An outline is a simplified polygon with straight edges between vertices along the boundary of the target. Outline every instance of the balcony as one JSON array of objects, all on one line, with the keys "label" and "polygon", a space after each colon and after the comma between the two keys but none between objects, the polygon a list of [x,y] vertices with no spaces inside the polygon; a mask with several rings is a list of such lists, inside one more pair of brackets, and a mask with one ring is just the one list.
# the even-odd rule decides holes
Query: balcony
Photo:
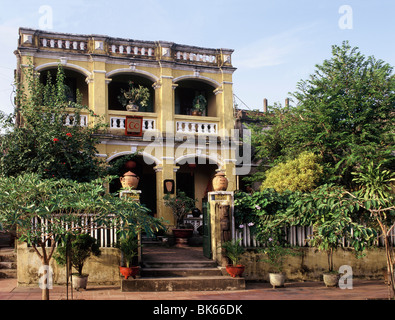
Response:
[{"label": "balcony", "polygon": [[175,115],[175,133],[189,135],[195,134],[212,135],[218,135],[219,129],[219,119],[216,117],[199,117],[193,116]]},{"label": "balcony", "polygon": [[132,113],[117,111],[110,111],[109,116],[108,114],[110,128],[109,129],[110,133],[116,135],[125,135],[126,123],[126,115],[132,115],[139,116],[143,117],[142,128],[143,133],[148,131],[152,131],[157,129],[157,115],[154,113],[146,113],[140,112]]}]

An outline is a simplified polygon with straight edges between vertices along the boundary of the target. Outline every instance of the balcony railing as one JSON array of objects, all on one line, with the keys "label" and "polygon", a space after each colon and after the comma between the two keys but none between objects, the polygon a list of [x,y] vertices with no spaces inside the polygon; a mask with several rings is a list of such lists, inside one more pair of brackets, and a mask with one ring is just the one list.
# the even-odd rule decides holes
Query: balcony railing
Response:
[{"label": "balcony railing", "polygon": [[214,135],[218,134],[218,123],[214,122],[194,121],[186,121],[178,120],[180,121],[176,121],[176,133],[189,134],[199,134]]},{"label": "balcony railing", "polygon": [[[126,118],[124,117],[110,117],[110,129],[116,129],[125,130]],[[142,126],[143,124],[143,131],[155,130],[156,128],[156,121],[157,120],[153,119],[144,118],[143,121]]]}]

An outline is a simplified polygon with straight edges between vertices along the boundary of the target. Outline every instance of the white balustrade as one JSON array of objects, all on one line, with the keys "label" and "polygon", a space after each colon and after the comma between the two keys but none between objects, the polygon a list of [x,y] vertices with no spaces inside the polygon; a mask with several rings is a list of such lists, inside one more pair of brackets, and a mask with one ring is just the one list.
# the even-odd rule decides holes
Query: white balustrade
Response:
[{"label": "white balustrade", "polygon": [[[76,125],[75,120],[75,116],[72,114],[68,114],[70,115],[67,115],[64,121],[65,126],[72,126]],[[80,126],[83,127],[87,127],[88,125],[88,116],[86,115],[80,115]]]},{"label": "white balustrade", "polygon": [[87,45],[85,41],[74,41],[59,39],[52,39],[42,38],[41,41],[41,45],[42,47],[58,49],[76,50],[80,50],[84,51],[87,49]]},{"label": "white balustrade", "polygon": [[195,134],[217,134],[218,132],[218,125],[215,123],[200,122],[182,121],[177,121],[176,124],[176,132],[178,133]]},{"label": "white balustrade", "polygon": [[213,64],[217,62],[217,57],[214,55],[209,55],[200,53],[190,52],[191,53],[185,52],[177,51],[175,55],[176,59],[178,60],[182,60],[186,61],[188,60],[192,62],[200,62],[211,63]]},{"label": "white balustrade", "polygon": [[[113,129],[125,129],[126,118],[124,117],[111,117],[110,120],[110,128]],[[148,131],[157,129],[156,128],[156,120],[154,119],[143,119],[143,131]]]}]

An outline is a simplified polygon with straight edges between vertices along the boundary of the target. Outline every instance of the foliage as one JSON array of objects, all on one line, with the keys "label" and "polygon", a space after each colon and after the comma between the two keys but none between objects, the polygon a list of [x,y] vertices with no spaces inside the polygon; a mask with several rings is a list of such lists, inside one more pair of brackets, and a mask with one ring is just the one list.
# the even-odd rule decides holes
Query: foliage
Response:
[{"label": "foliage", "polygon": [[117,245],[121,251],[123,256],[124,262],[125,263],[127,267],[131,267],[133,263],[133,258],[137,256],[138,254],[139,243],[136,235],[132,234],[128,234],[128,235],[120,239],[118,244]]},{"label": "foliage", "polygon": [[182,228],[183,223],[184,219],[188,213],[192,211],[195,207],[196,199],[193,199],[187,196],[185,192],[178,190],[176,196],[174,197],[169,194],[166,194],[163,199],[164,199],[165,206],[171,208],[174,216],[176,218],[177,228]]},{"label": "foliage", "polygon": [[353,248],[357,254],[364,251],[368,247],[372,245],[377,233],[373,228],[367,226],[368,216],[362,212],[352,197],[347,194],[343,188],[331,184],[327,184],[319,187],[311,193],[303,194],[286,213],[283,221],[286,221],[292,225],[313,226],[313,234],[309,240],[310,244],[316,247],[320,250],[327,252],[328,256],[328,270],[333,272],[333,251],[339,247],[343,247],[343,240],[348,241],[348,246]]},{"label": "foliage", "polygon": [[239,191],[235,193],[235,199],[234,203],[235,209],[235,222],[236,226],[247,224],[250,226],[250,230],[255,233],[261,233],[267,221],[280,212],[285,210],[288,208],[291,194],[290,192],[279,193],[273,189],[266,189],[259,192],[255,192],[251,194]]},{"label": "foliage", "polygon": [[145,87],[140,85],[136,87],[133,81],[129,81],[129,89],[127,90],[121,89],[121,93],[122,93],[118,98],[119,102],[125,107],[129,104],[132,104],[137,105],[143,108],[147,107],[150,98],[150,94],[149,89]]},{"label": "foliage", "polygon": [[232,239],[234,240],[224,242],[221,247],[225,250],[225,254],[231,261],[234,267],[240,264],[240,261],[242,256],[245,251],[245,250],[240,244],[242,239]]},{"label": "foliage", "polygon": [[[141,231],[151,235],[164,228],[161,220],[152,217],[148,214],[149,210],[140,204],[132,201],[126,201],[107,193],[103,185],[108,183],[111,178],[105,179],[98,179],[90,182],[82,183],[66,179],[42,179],[38,174],[24,174],[16,177],[0,177],[0,222],[6,231],[15,230],[17,239],[27,243],[32,247],[44,265],[48,265],[54,252],[56,243],[65,239],[67,235],[80,233],[89,228],[108,228],[115,227],[119,232],[120,238],[130,232],[137,233]],[[81,215],[90,215],[90,221],[81,220]]]},{"label": "foliage", "polygon": [[301,254],[293,249],[286,247],[275,235],[274,239],[270,237],[265,242],[266,245],[265,248],[259,251],[264,254],[266,258],[264,258],[260,261],[267,263],[271,266],[273,272],[278,273],[282,273],[285,259],[286,256],[296,256]]},{"label": "foliage", "polygon": [[197,111],[204,112],[206,108],[207,104],[207,102],[206,98],[202,95],[199,95],[195,97],[193,101],[193,105],[192,109]]},{"label": "foliage", "polygon": [[78,272],[78,276],[83,276],[82,272],[85,261],[92,255],[97,256],[101,256],[101,251],[97,243],[96,239],[85,233],[75,235],[67,236],[64,245],[58,247],[54,255],[54,258],[59,265],[66,265],[67,258],[66,257],[69,245],[70,259],[71,264]]},{"label": "foliage", "polygon": [[[59,66],[56,80],[52,80],[49,74],[47,84],[41,84],[33,66],[23,69],[25,79],[24,83],[17,83],[17,97],[16,102],[17,106],[15,114],[9,116],[4,126],[6,133],[0,142],[1,146],[0,169],[3,176],[14,176],[24,173],[38,173],[44,178],[70,179],[83,182],[94,180],[103,173],[103,162],[96,157],[97,151],[95,146],[99,143],[97,136],[106,127],[94,113],[87,107],[83,106],[79,103],[69,102],[66,94],[65,75],[63,69]],[[90,126],[81,126],[82,115],[88,116]],[[66,121],[72,124],[66,126]]]},{"label": "foliage", "polygon": [[269,130],[262,130],[262,125],[256,124],[253,133],[252,141],[257,153],[257,158],[263,160],[263,164],[273,165],[294,158],[303,151],[309,151],[322,157],[324,168],[324,180],[328,183],[333,182],[344,186],[351,190],[354,188],[351,172],[356,171],[360,165],[365,165],[371,161],[378,162],[383,161],[383,166],[389,168],[394,165],[394,158],[391,154],[394,143],[394,135],[395,79],[392,66],[372,57],[366,57],[345,41],[341,46],[332,46],[332,57],[316,67],[314,73],[306,80],[300,81],[297,85],[297,91],[291,95],[298,105],[286,108],[278,107],[271,108],[265,118],[272,117],[271,121],[272,125]]},{"label": "foliage", "polygon": [[282,163],[280,163],[266,172],[266,178],[261,186],[261,190],[272,188],[279,192],[283,192],[287,190],[292,191],[300,191],[304,192],[311,191],[315,188],[317,183],[320,179],[323,172],[323,167],[319,164],[320,158],[312,153],[310,152],[304,152],[295,159]]},{"label": "foliage", "polygon": [[394,193],[391,187],[391,183],[395,180],[395,173],[387,170],[382,170],[380,165],[375,166],[372,162],[365,167],[361,167],[359,172],[352,173],[355,176],[354,181],[361,187],[353,194],[348,193],[356,201],[357,205],[363,208],[369,212],[370,216],[377,223],[380,234],[384,238],[387,265],[388,283],[388,295],[390,299],[395,297],[395,281],[394,277],[395,261],[395,254],[393,246],[390,239],[391,232],[395,226],[395,200]]},{"label": "foliage", "polygon": [[125,156],[123,156],[111,162],[109,168],[108,166],[107,171],[108,175],[121,177],[119,176],[121,176],[127,171],[124,166],[129,160],[135,160],[135,159],[138,154],[138,152],[136,152]]}]

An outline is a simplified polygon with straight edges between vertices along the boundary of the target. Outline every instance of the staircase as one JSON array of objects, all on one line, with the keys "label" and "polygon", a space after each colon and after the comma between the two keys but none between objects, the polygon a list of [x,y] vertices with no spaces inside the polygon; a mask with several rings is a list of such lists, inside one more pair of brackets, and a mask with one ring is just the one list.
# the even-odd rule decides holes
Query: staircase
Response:
[{"label": "staircase", "polygon": [[14,250],[14,248],[4,247],[0,247],[0,278],[17,278],[17,267],[16,263],[17,259],[16,254]]},{"label": "staircase", "polygon": [[143,262],[140,271],[140,277],[135,279],[122,279],[121,288],[121,292],[147,292],[170,291],[212,291],[245,290],[245,282],[244,278],[232,278],[227,275],[223,275],[221,270],[214,261],[203,257],[202,248],[197,247],[183,248],[158,246],[143,247]]}]

